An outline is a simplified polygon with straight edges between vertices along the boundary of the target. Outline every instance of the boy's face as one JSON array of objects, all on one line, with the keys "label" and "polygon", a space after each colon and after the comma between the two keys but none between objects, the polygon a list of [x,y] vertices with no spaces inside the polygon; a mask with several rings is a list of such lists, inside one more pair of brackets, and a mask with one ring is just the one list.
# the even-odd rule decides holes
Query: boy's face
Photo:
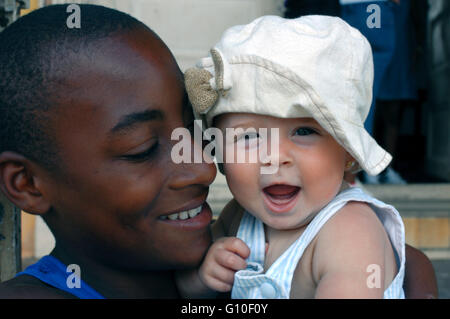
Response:
[{"label": "boy's face", "polygon": [[[224,138],[224,169],[229,187],[236,200],[248,211],[263,221],[266,225],[279,230],[295,229],[305,224],[338,193],[342,185],[346,162],[352,158],[313,118],[294,118],[284,119],[261,115],[239,113],[229,113],[218,116],[218,126],[224,133],[227,128],[254,128],[257,132],[262,128],[267,128],[267,140],[261,134],[239,135],[235,139],[229,138]],[[235,155],[240,149],[247,153],[262,148],[265,143],[269,151],[262,153],[270,156],[262,163],[259,155],[257,163],[236,163],[236,155],[233,163],[227,163],[227,154],[233,147]],[[270,146],[278,144],[279,159],[277,159]],[[277,141],[273,133],[272,129],[278,129],[279,135]],[[278,169],[273,169],[271,174],[267,174],[269,167],[278,165]],[[262,168],[266,168],[265,173],[261,175]]]},{"label": "boy's face", "polygon": [[[127,35],[122,35],[98,42],[98,50],[92,57],[82,59],[63,83],[71,89],[61,93],[59,109],[51,124],[54,130],[62,161],[63,175],[57,178],[49,176],[44,191],[53,208],[44,217],[57,237],[57,244],[86,255],[108,265],[146,270],[198,264],[210,243],[209,225],[211,220],[211,211],[205,202],[209,185],[214,179],[216,172],[214,164],[174,164],[171,159],[171,148],[176,141],[171,140],[172,129],[189,126],[193,121],[192,113],[184,95],[182,75],[168,50],[146,30],[140,30]],[[194,217],[183,220],[164,219],[168,215],[202,206],[201,212]],[[196,151],[202,150],[196,145]]]}]

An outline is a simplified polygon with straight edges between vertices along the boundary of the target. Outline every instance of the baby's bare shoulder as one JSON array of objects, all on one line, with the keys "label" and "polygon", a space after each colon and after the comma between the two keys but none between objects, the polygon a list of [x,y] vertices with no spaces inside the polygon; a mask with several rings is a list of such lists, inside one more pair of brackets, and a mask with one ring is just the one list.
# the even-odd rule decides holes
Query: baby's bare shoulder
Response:
[{"label": "baby's bare shoulder", "polygon": [[[319,232],[315,245],[312,265],[314,282],[317,283],[316,297],[342,297],[381,298],[383,294],[383,289],[368,289],[367,282],[367,268],[372,265],[377,265],[380,269],[386,269],[386,265],[390,265],[394,262],[393,255],[385,253],[390,249],[389,239],[382,224],[370,206],[364,203],[356,202],[349,202],[328,221]],[[391,270],[389,270],[387,283],[391,278]],[[385,282],[384,270],[381,281]]]},{"label": "baby's bare shoulder", "polygon": [[325,235],[328,233],[335,233],[339,236],[348,236],[350,237],[355,236],[368,235],[372,233],[380,231],[384,233],[384,228],[377,216],[368,203],[352,201],[348,203],[337,212],[324,226],[320,233],[321,235]]},{"label": "baby's bare shoulder", "polygon": [[389,245],[389,240],[385,230],[382,224],[372,209],[368,204],[360,202],[349,202],[328,221],[320,231],[315,241],[314,256],[315,264],[319,266],[315,270],[320,271],[320,265],[334,265],[339,266],[339,263],[351,262],[356,264],[360,261],[369,260],[383,260],[385,248]]}]

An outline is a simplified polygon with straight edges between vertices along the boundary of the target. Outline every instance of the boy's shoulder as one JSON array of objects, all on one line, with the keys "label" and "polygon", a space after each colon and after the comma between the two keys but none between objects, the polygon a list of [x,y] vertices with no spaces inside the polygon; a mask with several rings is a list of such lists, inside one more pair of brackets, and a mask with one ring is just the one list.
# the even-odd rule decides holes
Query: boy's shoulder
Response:
[{"label": "boy's shoulder", "polygon": [[63,291],[47,285],[38,279],[32,276],[26,275],[22,275],[1,283],[0,284],[0,299],[67,299],[69,298],[73,300],[74,296]]}]

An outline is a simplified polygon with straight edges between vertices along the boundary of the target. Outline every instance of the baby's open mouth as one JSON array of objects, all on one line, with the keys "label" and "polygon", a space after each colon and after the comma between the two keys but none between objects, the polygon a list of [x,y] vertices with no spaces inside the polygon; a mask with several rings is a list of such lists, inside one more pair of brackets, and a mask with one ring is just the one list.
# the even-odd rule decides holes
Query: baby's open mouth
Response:
[{"label": "baby's open mouth", "polygon": [[266,187],[263,189],[264,197],[266,203],[272,211],[280,213],[288,211],[294,206],[299,193],[301,188],[297,186],[288,185],[284,184],[277,184]]}]

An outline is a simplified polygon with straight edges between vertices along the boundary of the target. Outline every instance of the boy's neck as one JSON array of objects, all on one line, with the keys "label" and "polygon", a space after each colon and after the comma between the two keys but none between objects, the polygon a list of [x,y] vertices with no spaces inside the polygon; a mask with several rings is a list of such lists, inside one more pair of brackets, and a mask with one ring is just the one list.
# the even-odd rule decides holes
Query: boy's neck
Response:
[{"label": "boy's neck", "polygon": [[99,293],[106,298],[175,298],[179,297],[173,275],[173,271],[135,271],[111,267],[91,259],[86,256],[71,252],[71,253],[57,245],[50,254],[66,265],[76,263],[80,268],[80,276],[83,281]]}]

